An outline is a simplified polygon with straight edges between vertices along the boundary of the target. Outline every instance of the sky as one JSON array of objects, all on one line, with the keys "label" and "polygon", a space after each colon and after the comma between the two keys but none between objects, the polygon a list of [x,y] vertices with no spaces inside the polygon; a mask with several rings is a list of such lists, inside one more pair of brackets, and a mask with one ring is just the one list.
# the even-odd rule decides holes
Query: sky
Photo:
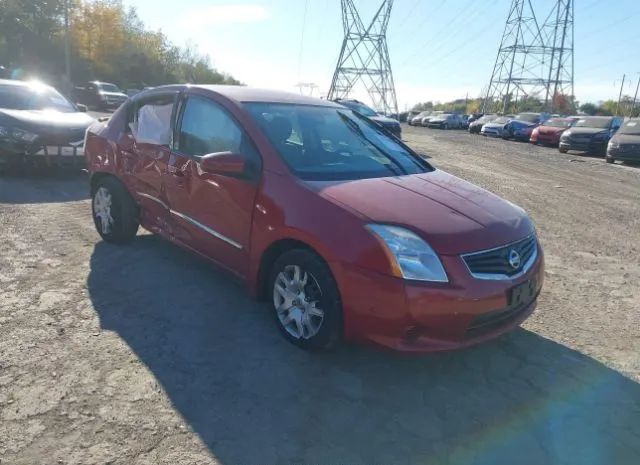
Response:
[{"label": "sky", "polygon": [[[177,45],[194,44],[201,53],[209,56],[213,66],[252,86],[299,92],[298,83],[312,83],[318,86],[314,95],[327,94],[343,40],[340,0],[183,0],[179,3],[154,0],[124,0],[125,5],[136,7],[140,17],[150,29],[160,29]],[[457,98],[478,97],[489,81],[511,0],[395,0],[387,34],[387,40],[400,110],[411,108],[415,103],[427,101],[444,102]],[[623,74],[627,76],[623,92],[633,96],[640,72],[640,0],[575,0],[575,94],[580,102],[617,99]],[[381,2],[377,0],[354,0],[364,22],[369,22]],[[553,0],[532,0],[539,20],[543,21],[552,7]],[[366,99],[366,95],[360,86],[354,96]]]}]

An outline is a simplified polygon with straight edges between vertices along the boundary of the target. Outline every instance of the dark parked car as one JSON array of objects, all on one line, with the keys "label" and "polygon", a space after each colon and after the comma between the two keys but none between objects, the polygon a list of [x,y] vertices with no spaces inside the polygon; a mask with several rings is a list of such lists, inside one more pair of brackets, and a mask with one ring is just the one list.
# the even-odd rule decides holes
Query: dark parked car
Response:
[{"label": "dark parked car", "polygon": [[469,133],[474,134],[480,134],[482,127],[487,123],[491,122],[500,116],[496,114],[486,114],[488,115],[483,115],[478,118],[470,123],[468,127]]},{"label": "dark parked car", "polygon": [[[270,301],[274,322],[286,339],[303,348],[328,348],[341,339],[370,343],[407,353],[468,347],[518,327],[533,311],[544,279],[543,255],[532,221],[523,210],[493,194],[431,166],[413,150],[366,117],[333,102],[293,94],[234,86],[165,86],[139,94],[114,113],[108,124],[98,122],[87,131],[86,157],[90,175],[93,220],[99,234],[107,242],[124,243],[134,240],[139,225],[224,267],[245,282],[254,296]],[[214,311],[236,311],[231,302]]]},{"label": "dark parked car", "polygon": [[640,162],[640,118],[634,118],[624,122],[621,127],[611,139],[608,144],[606,159],[607,163],[613,163],[617,160],[635,162]]},{"label": "dark parked car", "polygon": [[579,118],[575,117],[564,118],[554,117],[534,129],[531,134],[529,141],[534,144],[554,146],[558,146],[562,134],[576,123]]},{"label": "dark parked car", "polygon": [[456,129],[460,128],[461,124],[458,115],[452,114],[441,114],[430,119],[427,125],[429,128],[450,129]]},{"label": "dark parked car", "polygon": [[60,164],[69,160],[82,162],[84,136],[87,128],[95,120],[85,113],[86,109],[73,104],[53,88],[40,83],[11,80],[0,80],[0,163],[10,164],[20,162],[27,158]]},{"label": "dark parked car", "polygon": [[527,142],[529,141],[533,130],[542,123],[550,118],[550,115],[546,113],[532,113],[527,112],[523,113],[516,114],[505,126],[505,129],[503,133],[503,139],[513,139]]},{"label": "dark parked car", "polygon": [[401,139],[401,126],[398,120],[381,115],[363,103],[357,100],[347,99],[338,99],[334,101],[353,110],[379,124],[397,137]]},{"label": "dark parked car", "polygon": [[622,123],[622,119],[618,117],[590,116],[579,119],[573,127],[565,131],[560,138],[559,151],[565,153],[572,150],[605,155],[609,141],[613,135],[620,127]]},{"label": "dark parked car", "polygon": [[121,90],[115,84],[97,81],[87,83],[84,87],[76,87],[76,101],[89,107],[104,110],[118,107],[127,100],[128,96]]}]

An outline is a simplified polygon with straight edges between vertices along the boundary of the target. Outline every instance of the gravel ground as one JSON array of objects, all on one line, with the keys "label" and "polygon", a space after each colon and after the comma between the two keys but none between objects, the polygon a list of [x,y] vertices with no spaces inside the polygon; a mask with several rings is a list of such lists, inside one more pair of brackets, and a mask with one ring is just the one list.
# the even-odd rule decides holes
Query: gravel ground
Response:
[{"label": "gravel ground", "polygon": [[450,132],[405,128],[405,137],[411,145],[431,156],[437,166],[495,192],[526,208],[535,220],[547,257],[547,278],[537,311],[519,331],[468,351],[406,358],[361,347],[345,347],[330,354],[310,355],[292,347],[279,337],[264,305],[253,302],[237,282],[211,266],[152,235],[142,234],[131,246],[115,247],[101,242],[91,223],[84,176],[0,177],[0,464],[97,464],[407,464],[496,465],[507,464],[636,465],[640,456],[640,259],[640,168],[606,165],[602,159],[559,154],[556,150]]}]

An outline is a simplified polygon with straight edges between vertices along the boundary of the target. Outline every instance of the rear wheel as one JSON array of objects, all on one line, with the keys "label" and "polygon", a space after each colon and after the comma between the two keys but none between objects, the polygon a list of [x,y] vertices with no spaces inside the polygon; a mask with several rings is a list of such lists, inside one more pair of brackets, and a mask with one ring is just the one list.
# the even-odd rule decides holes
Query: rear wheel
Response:
[{"label": "rear wheel", "polygon": [[107,242],[122,244],[130,242],[135,238],[139,225],[137,210],[137,206],[124,186],[115,178],[110,176],[99,180],[94,186],[92,194],[92,210],[95,227],[102,238]]},{"label": "rear wheel", "polygon": [[269,283],[272,294],[273,310],[276,323],[280,331],[288,341],[306,350],[323,350],[332,348],[342,337],[342,307],[338,289],[332,274],[327,264],[313,252],[302,249],[296,249],[284,253],[275,262],[271,270]]}]

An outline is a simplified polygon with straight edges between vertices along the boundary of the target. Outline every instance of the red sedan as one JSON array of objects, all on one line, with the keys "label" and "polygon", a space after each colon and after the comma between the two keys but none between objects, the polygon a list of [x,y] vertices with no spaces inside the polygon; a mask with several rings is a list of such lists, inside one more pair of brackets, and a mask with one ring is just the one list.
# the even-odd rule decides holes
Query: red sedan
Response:
[{"label": "red sedan", "polygon": [[94,125],[87,131],[85,152],[91,177],[92,212],[96,228],[106,242],[125,243],[134,240],[139,225],[218,264],[244,280],[255,297],[271,301],[275,324],[289,341],[306,349],[328,348],[341,340],[366,342],[402,351],[413,352],[462,348],[494,337],[518,326],[534,310],[543,279],[543,255],[532,221],[522,209],[484,190],[435,168],[371,120],[335,103],[286,93],[227,86],[167,86],[140,93],[118,110],[108,122]]},{"label": "red sedan", "polygon": [[578,118],[571,117],[573,118],[553,118],[534,129],[531,134],[530,143],[537,144],[555,146],[559,145],[561,134],[574,125]]}]

